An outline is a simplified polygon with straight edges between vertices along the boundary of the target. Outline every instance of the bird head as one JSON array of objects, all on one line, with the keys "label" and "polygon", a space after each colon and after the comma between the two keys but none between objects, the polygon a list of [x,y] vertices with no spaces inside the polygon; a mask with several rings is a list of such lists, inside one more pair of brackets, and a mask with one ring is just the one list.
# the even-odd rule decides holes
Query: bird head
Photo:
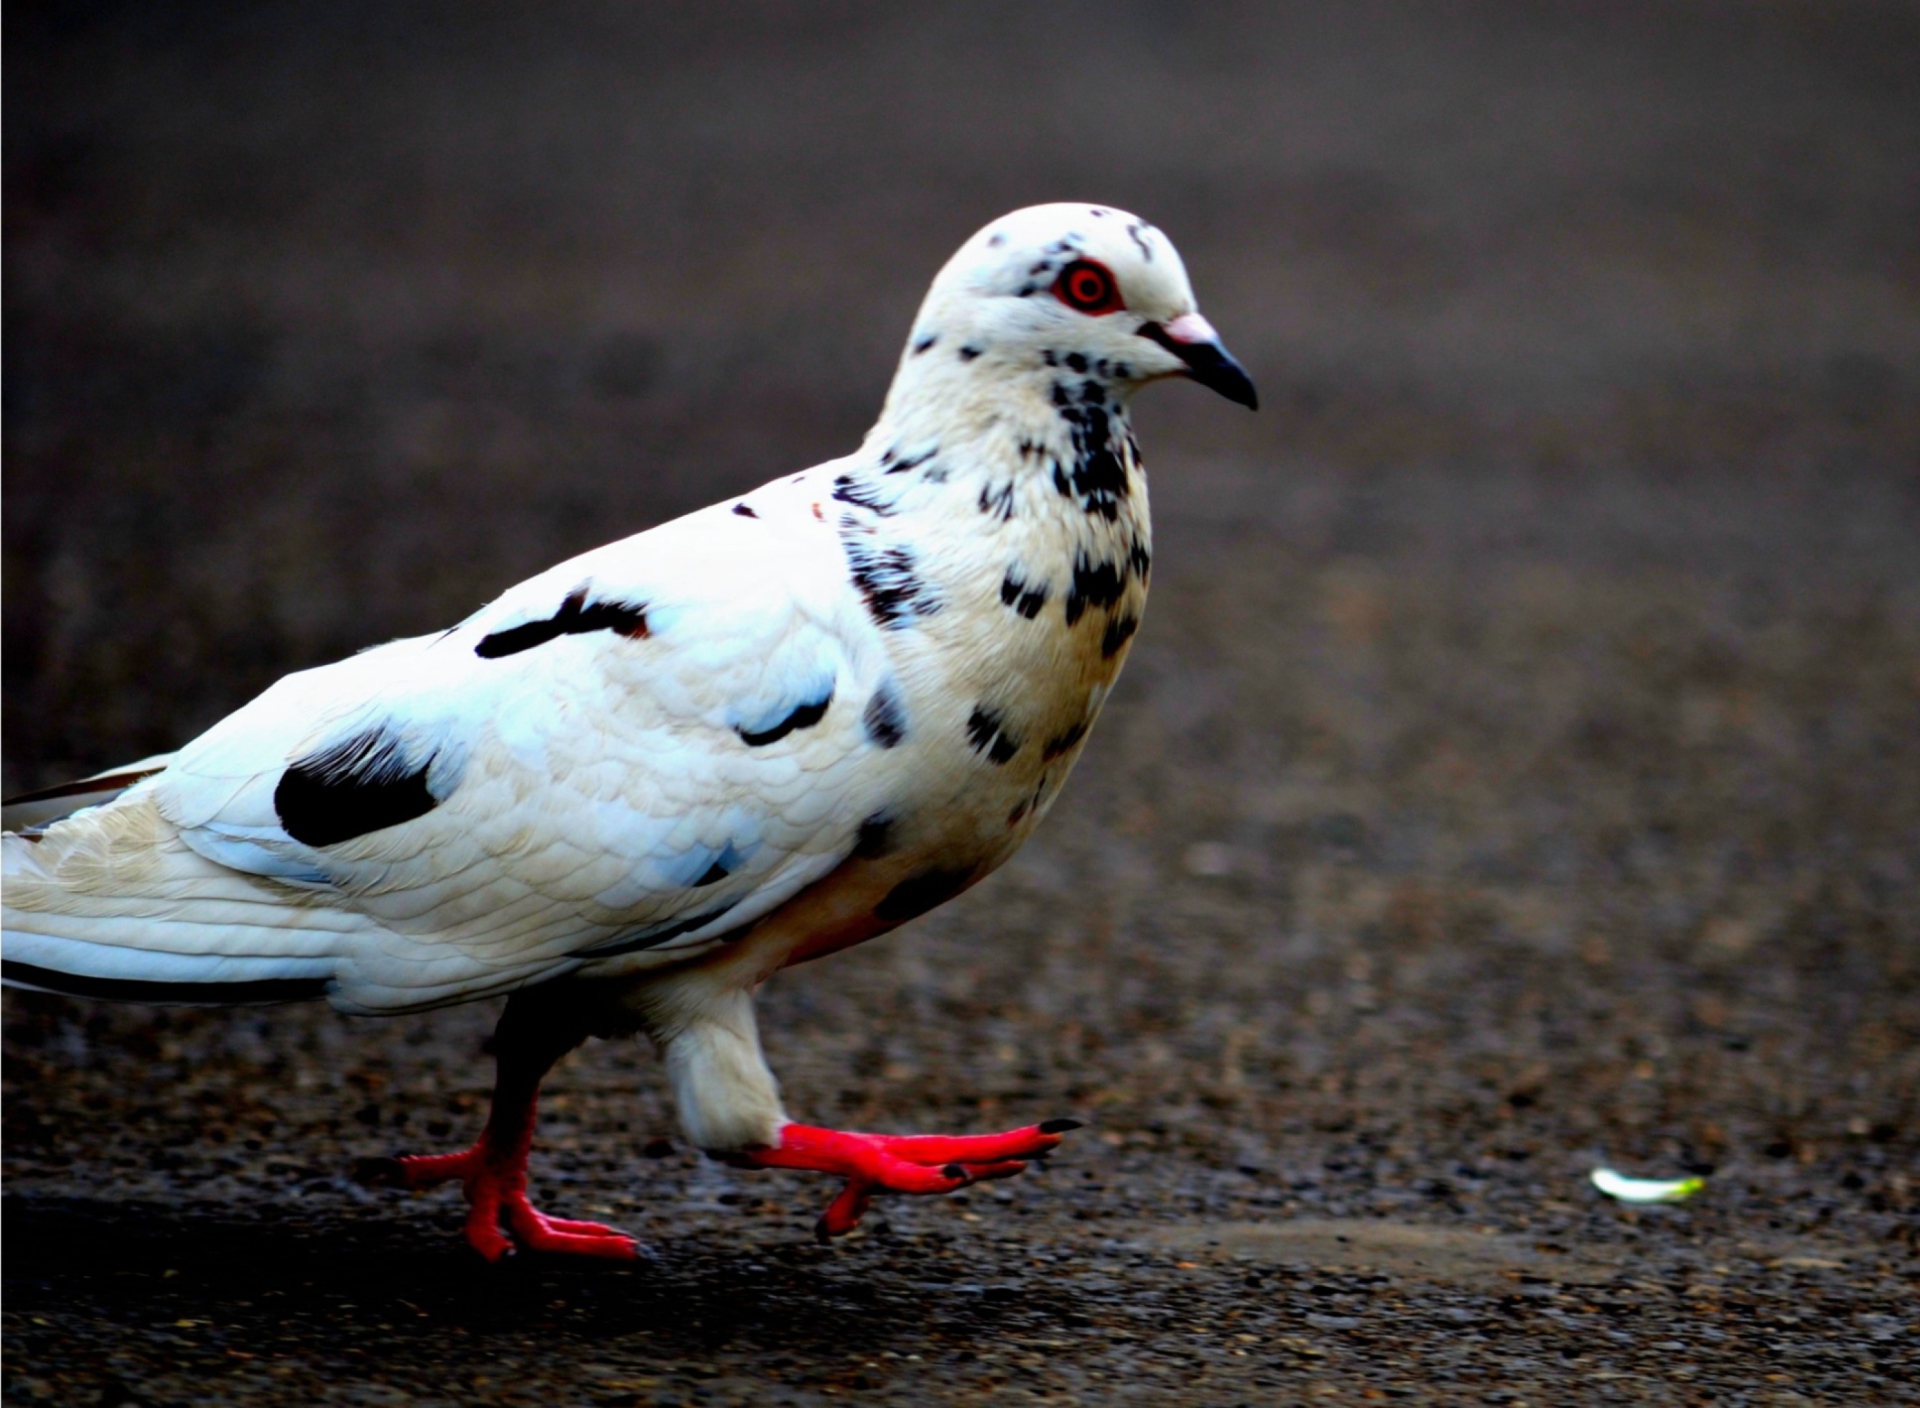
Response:
[{"label": "bird head", "polygon": [[1168,238],[1145,220],[1113,207],[1082,203],[1057,203],[1022,209],[989,223],[962,246],[937,275],[912,327],[895,392],[929,382],[951,386],[955,377],[1023,378],[1040,390],[1066,380],[1098,379],[1121,402],[1147,381],[1185,376],[1250,409],[1258,406],[1254,384],[1199,311],[1181,257]]}]

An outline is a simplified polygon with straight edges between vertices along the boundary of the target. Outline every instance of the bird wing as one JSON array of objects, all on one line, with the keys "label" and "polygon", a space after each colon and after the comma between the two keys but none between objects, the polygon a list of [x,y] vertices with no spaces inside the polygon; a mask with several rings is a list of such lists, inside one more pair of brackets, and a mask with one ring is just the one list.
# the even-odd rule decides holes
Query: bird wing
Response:
[{"label": "bird wing", "polygon": [[618,956],[629,967],[682,959],[775,908],[842,862],[875,802],[860,711],[885,662],[849,585],[834,534],[811,515],[747,518],[719,507],[565,562],[519,586],[445,634],[396,642],[283,680],[183,749],[145,793],[192,851],[221,866],[277,882],[303,903],[347,907],[375,922],[338,973],[347,1006],[387,1008],[477,997]]}]

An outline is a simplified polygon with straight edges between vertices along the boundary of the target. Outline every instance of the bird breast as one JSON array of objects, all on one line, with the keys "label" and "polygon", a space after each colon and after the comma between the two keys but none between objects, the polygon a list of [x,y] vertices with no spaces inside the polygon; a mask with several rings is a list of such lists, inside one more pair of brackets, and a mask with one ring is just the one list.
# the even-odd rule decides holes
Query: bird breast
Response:
[{"label": "bird breast", "polygon": [[835,475],[839,533],[852,577],[883,640],[891,671],[877,692],[881,730],[899,735],[901,792],[891,824],[925,861],[990,869],[1011,854],[1053,803],[1122,665],[1144,610],[1152,559],[1146,478],[1123,409],[1074,401],[1018,425],[1000,422],[973,444],[952,447],[906,439],[883,444],[872,464]]}]

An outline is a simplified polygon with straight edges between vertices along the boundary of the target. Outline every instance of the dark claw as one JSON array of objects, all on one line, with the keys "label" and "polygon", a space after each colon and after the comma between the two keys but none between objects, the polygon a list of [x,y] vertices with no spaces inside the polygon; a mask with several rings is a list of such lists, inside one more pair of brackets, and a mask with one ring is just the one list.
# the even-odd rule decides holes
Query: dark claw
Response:
[{"label": "dark claw", "polygon": [[831,1245],[833,1238],[828,1228],[824,1215],[815,1223],[814,1232],[817,1241],[823,1246]]},{"label": "dark claw", "polygon": [[953,1179],[964,1180],[969,1178],[969,1174],[963,1165],[956,1163],[952,1163],[945,1166],[942,1170],[943,1175]]},{"label": "dark claw", "polygon": [[399,1159],[391,1157],[377,1157],[357,1159],[352,1174],[354,1181],[366,1187],[406,1187],[406,1179]]},{"label": "dark claw", "polygon": [[1067,1133],[1084,1127],[1083,1122],[1069,1118],[1058,1118],[1045,1121],[1038,1126],[1039,1131],[1043,1134],[1051,1135]]}]

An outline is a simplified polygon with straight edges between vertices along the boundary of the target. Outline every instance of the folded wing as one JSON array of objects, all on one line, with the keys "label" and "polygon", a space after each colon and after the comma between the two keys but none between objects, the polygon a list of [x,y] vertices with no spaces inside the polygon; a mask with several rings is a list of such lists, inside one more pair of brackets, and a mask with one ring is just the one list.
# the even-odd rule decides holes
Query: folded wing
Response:
[{"label": "folded wing", "polygon": [[8,843],[7,958],[86,969],[96,978],[137,976],[148,953],[173,982],[218,957],[234,981],[323,974],[335,1004],[356,1011],[403,1010],[502,992],[595,962],[637,967],[681,959],[754,921],[840,864],[872,809],[860,713],[876,670],[836,562],[814,535],[781,536],[754,522],[709,511],[583,556],[528,581],[449,633],[396,642],[281,681],[112,802]]}]

